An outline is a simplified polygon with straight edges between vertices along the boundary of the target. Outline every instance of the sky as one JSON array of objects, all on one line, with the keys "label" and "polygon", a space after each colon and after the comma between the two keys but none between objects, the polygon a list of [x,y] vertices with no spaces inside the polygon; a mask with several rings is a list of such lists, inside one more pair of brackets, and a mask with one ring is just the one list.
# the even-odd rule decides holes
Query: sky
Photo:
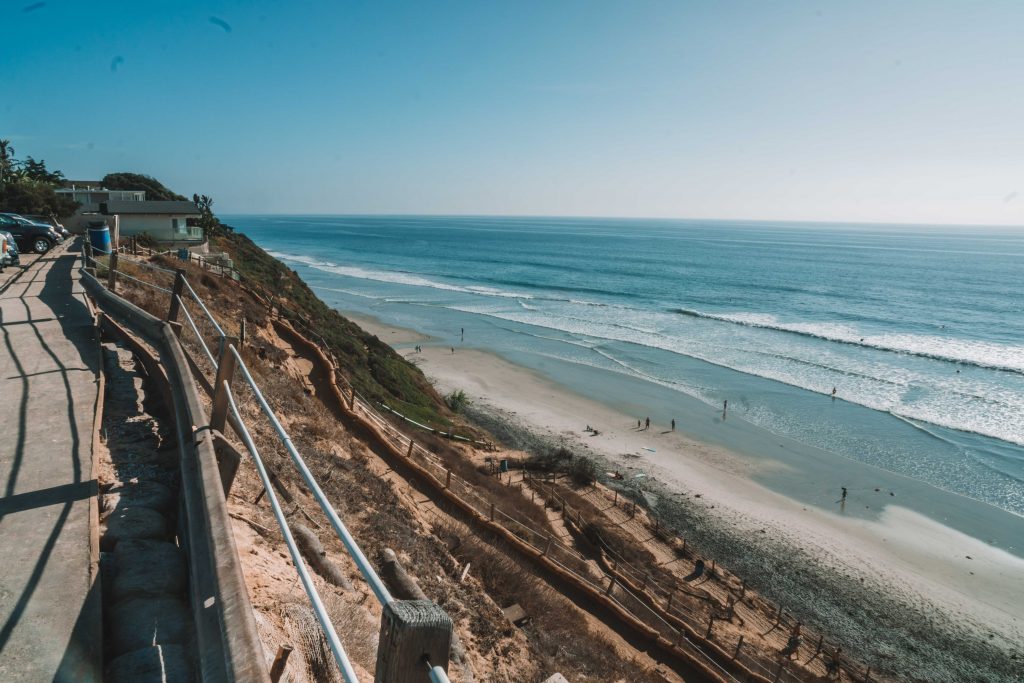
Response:
[{"label": "sky", "polygon": [[8,0],[0,4],[0,138],[9,138],[19,157],[29,154],[73,178],[95,179],[115,170],[148,173],[182,194],[211,194],[219,213],[467,214],[671,217],[862,222],[1024,225],[1024,2],[873,1],[839,2],[643,2],[558,1],[376,2],[197,1],[95,2]]}]

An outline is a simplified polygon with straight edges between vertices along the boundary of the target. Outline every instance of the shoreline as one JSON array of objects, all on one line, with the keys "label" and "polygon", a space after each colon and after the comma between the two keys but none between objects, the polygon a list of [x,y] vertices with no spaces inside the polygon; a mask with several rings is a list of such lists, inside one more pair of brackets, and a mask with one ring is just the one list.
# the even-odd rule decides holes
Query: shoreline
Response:
[{"label": "shoreline", "polygon": [[[773,555],[774,563],[828,585],[848,606],[862,600],[865,608],[900,605],[924,615],[936,628],[961,637],[968,632],[1008,653],[1024,638],[1024,606],[1006,597],[1024,594],[1024,560],[937,522],[917,512],[880,498],[886,491],[874,492],[872,503],[885,509],[866,518],[827,510],[786,497],[754,480],[759,474],[785,475],[786,464],[768,459],[756,461],[718,445],[704,443],[662,424],[637,431],[635,418],[598,401],[575,394],[536,371],[513,364],[488,351],[426,347],[419,354],[401,345],[430,340],[426,335],[342,311],[418,365],[442,393],[456,388],[468,392],[479,410],[587,454],[623,473],[629,482],[640,482],[650,505],[662,516],[683,520],[682,528],[692,531],[695,524],[706,526],[709,543],[730,539],[709,551],[724,552],[732,570],[750,574],[760,563],[744,555]],[[815,581],[782,581],[775,575],[761,591],[795,609],[801,601],[812,622]],[[862,618],[834,616],[820,620],[821,627],[846,631],[866,628]],[[872,652],[869,629],[863,633],[863,651]],[[592,437],[583,430],[586,425],[597,427],[601,434]]]}]

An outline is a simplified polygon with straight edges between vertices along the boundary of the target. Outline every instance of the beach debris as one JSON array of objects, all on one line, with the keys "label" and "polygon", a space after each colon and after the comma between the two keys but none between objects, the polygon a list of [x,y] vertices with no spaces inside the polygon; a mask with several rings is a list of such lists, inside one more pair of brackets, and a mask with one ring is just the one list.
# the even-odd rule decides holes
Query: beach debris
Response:
[{"label": "beach debris", "polygon": [[507,619],[516,626],[522,625],[528,618],[528,616],[524,609],[517,603],[513,603],[507,607],[503,608],[502,611]]},{"label": "beach debris", "polygon": [[646,450],[650,452],[656,452],[656,449],[648,447],[645,447],[645,451]]}]

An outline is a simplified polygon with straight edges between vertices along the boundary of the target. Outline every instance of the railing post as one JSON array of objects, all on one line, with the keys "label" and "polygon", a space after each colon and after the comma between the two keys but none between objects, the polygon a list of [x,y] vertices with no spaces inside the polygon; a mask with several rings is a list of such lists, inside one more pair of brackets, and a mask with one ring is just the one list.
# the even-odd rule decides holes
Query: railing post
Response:
[{"label": "railing post", "polygon": [[240,323],[239,342],[240,348],[244,346],[246,338],[246,319],[243,314]]},{"label": "railing post", "polygon": [[[446,477],[445,488],[450,488],[451,480],[451,469],[447,469],[446,472]],[[410,450],[411,452],[411,447]]]},{"label": "railing post", "polygon": [[[413,452],[414,446],[414,441],[410,439],[408,449],[406,455],[407,458],[411,458]],[[450,483],[450,471],[447,478]]]},{"label": "railing post", "polygon": [[230,346],[238,342],[234,337],[224,337],[218,362],[209,426],[212,429],[223,432],[225,427],[228,408],[227,392],[225,388],[225,382],[230,384],[237,362],[235,356],[230,350]]},{"label": "railing post", "polygon": [[396,600],[385,605],[382,616],[374,683],[400,683],[423,680],[425,663],[429,661],[432,667],[440,667],[447,672],[453,629],[452,620],[441,607],[428,600]]},{"label": "railing post", "polygon": [[173,322],[177,320],[178,315],[180,308],[180,298],[184,290],[185,280],[185,271],[181,269],[176,269],[176,275],[172,290],[171,299],[167,317],[167,322]]},{"label": "railing post", "polygon": [[744,637],[741,633],[733,656],[733,660],[734,659],[738,658],[741,648],[744,643]]},{"label": "railing post", "polygon": [[354,410],[354,407],[356,392],[354,385],[351,390],[349,401],[349,406],[350,410]]},{"label": "railing post", "polygon": [[278,648],[277,653],[270,669],[269,675],[272,683],[278,683],[283,673],[289,656],[293,649],[291,646],[283,645]]},{"label": "railing post", "polygon": [[712,633],[714,621],[714,616],[713,614],[709,616],[709,620],[704,638],[705,640],[709,639]]},{"label": "railing post", "polygon": [[111,293],[116,293],[117,274],[118,260],[118,252],[112,249],[109,256],[108,263],[108,288]]},{"label": "railing post", "polygon": [[490,505],[490,511],[489,515],[490,517],[490,521],[494,521],[495,506],[493,502]]},{"label": "railing post", "polygon": [[615,583],[615,576],[612,576],[608,578],[610,578],[609,585],[605,592],[605,595],[610,595],[614,587]]}]

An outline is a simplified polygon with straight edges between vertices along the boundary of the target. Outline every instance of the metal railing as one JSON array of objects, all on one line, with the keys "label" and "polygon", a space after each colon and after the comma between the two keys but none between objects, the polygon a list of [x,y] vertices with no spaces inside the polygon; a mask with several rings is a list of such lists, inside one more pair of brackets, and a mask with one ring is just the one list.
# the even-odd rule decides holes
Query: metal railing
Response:
[{"label": "metal railing", "polygon": [[[264,396],[236,346],[233,338],[229,337],[181,271],[174,271],[132,260],[132,265],[139,265],[176,276],[173,290],[133,277],[118,266],[118,250],[99,252],[108,258],[105,263],[95,258],[92,248],[86,243],[82,253],[86,269],[106,268],[111,291],[115,289],[117,278],[123,278],[171,296],[168,321],[173,323],[178,311],[184,314],[189,327],[216,375],[209,428],[219,432],[225,430],[227,414],[231,414],[236,431],[252,458],[302,585],[343,679],[347,683],[359,683],[355,670],[327,612],[319,592],[314,584],[287,522],[287,517],[275,493],[269,473],[237,403],[231,384],[234,373],[238,370],[266,418],[338,537],[387,616],[389,607],[397,603],[326,496],[285,429]],[[186,300],[193,302],[216,334],[219,355],[214,356],[194,317],[188,310]],[[424,679],[440,683],[449,683],[443,666],[422,660],[419,664],[428,664],[423,671]],[[442,613],[441,607],[432,607]],[[384,648],[383,638],[379,648]],[[378,669],[381,660],[378,654]]]}]

